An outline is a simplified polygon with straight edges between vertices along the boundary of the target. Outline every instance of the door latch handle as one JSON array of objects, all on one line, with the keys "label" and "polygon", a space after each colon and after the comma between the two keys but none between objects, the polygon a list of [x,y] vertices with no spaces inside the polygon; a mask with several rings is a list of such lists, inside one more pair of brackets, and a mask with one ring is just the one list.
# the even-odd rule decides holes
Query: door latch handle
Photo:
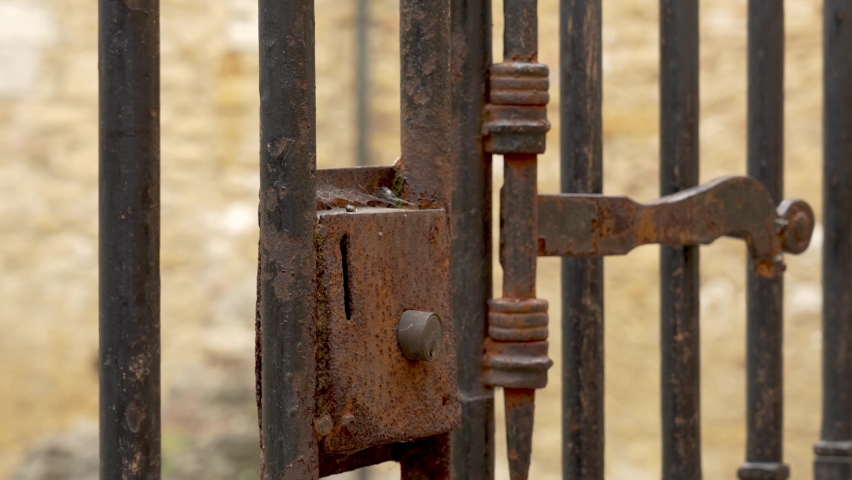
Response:
[{"label": "door latch handle", "polygon": [[638,203],[626,197],[585,194],[539,195],[538,234],[538,255],[543,256],[561,256],[588,257],[622,255],[639,246],[649,244],[680,246],[708,244],[725,235],[744,239],[755,262],[755,272],[764,277],[773,277],[784,270],[780,255],[781,251],[797,254],[803,252],[809,244],[815,221],[813,211],[806,202],[799,200],[786,200],[776,207],[769,192],[758,180],[748,177],[726,177],[644,204]]}]

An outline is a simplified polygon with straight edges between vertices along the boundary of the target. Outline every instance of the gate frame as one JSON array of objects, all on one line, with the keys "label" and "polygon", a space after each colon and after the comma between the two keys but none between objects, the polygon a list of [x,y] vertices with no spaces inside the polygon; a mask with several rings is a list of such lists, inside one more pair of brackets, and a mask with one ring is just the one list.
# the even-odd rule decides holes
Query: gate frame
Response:
[{"label": "gate frame", "polygon": [[[118,0],[99,0],[100,126],[100,366],[101,478],[160,478],[159,186],[159,1],[152,0],[142,9]],[[487,335],[487,302],[491,297],[491,155],[483,149],[482,114],[489,99],[488,72],[491,62],[490,0],[403,0],[401,38],[403,54],[403,124],[403,168],[418,201],[450,207],[453,303],[463,424],[451,436],[452,470],[462,478],[493,478],[494,469],[493,388],[481,383],[481,347]],[[315,266],[313,228],[316,146],[313,0],[260,0],[261,114],[261,229],[258,322],[261,329],[263,404],[264,475],[274,478],[315,478],[317,458],[310,401],[315,382],[314,336],[311,322],[275,322],[275,318],[311,318]],[[852,370],[849,290],[852,286],[852,231],[847,209],[852,203],[852,65],[852,34],[847,17],[852,14],[852,0],[828,0],[824,10],[825,105],[824,170],[825,247],[823,253],[823,423],[814,466],[816,480],[852,478]],[[603,479],[603,260],[572,258],[563,260],[563,398],[563,475],[586,479]],[[663,477],[701,478],[697,303],[698,247],[662,247]],[[561,9],[562,191],[600,194],[602,181],[601,122],[601,0],[563,0]],[[740,478],[788,477],[782,458],[782,280],[748,276],[748,447]],[[697,184],[698,80],[697,0],[661,0],[661,138],[661,173],[662,195]],[[779,203],[783,188],[783,4],[749,0],[749,174],[761,181]],[[447,76],[431,86],[450,90],[452,98],[430,110],[419,107],[404,87],[423,88],[417,73],[425,54],[443,49],[450,53]],[[293,273],[284,283],[291,296],[277,295],[276,271]],[[449,120],[442,135],[431,134],[422,128],[438,119]],[[301,264],[282,264],[268,253],[285,251]],[[405,23],[412,12],[424,12],[425,23]],[[423,31],[441,31],[425,44]],[[296,388],[270,396],[290,381]],[[671,328],[683,333],[674,344]]]}]

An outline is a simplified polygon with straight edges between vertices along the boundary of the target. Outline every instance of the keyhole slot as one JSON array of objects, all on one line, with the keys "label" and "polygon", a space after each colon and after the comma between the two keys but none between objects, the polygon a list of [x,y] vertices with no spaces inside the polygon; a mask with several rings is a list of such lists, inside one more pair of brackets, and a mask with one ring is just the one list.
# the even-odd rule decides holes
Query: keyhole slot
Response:
[{"label": "keyhole slot", "polygon": [[428,356],[430,360],[437,358],[438,343],[436,339],[432,337],[431,343],[430,341]]},{"label": "keyhole slot", "polygon": [[348,256],[349,244],[349,239],[348,235],[343,235],[340,242],[340,247],[342,268],[344,303],[345,315],[347,320],[351,320],[352,308],[352,301],[349,282],[349,260]]}]

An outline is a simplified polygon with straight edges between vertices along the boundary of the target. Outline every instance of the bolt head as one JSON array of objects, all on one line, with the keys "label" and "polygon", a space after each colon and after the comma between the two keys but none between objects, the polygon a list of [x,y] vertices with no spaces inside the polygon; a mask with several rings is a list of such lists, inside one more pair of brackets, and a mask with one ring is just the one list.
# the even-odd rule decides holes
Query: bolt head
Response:
[{"label": "bolt head", "polygon": [[793,199],[789,199],[783,201],[778,208],[778,214],[780,218],[784,220],[784,227],[780,233],[781,237],[781,245],[783,250],[788,253],[797,254],[804,252],[807,248],[810,242],[815,223],[815,219],[814,214],[810,206],[804,201]]},{"label": "bolt head", "polygon": [[351,430],[353,426],[354,428],[355,419],[354,415],[350,414],[345,414],[342,418],[342,422],[344,429]]},{"label": "bolt head", "polygon": [[318,434],[322,436],[325,436],[330,434],[333,428],[333,423],[329,415],[326,414],[319,418],[315,420],[315,428]]}]

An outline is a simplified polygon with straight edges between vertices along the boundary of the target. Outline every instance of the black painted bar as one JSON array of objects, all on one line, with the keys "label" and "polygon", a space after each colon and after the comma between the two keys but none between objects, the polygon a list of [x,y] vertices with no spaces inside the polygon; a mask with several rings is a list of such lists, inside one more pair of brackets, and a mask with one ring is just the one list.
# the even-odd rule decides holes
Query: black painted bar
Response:
[{"label": "black painted bar", "polygon": [[100,133],[99,154],[99,317],[100,339],[99,362],[100,397],[100,476],[102,480],[125,479],[158,480],[161,476],[160,352],[160,282],[159,259],[160,237],[160,150],[159,1],[149,0],[137,6],[121,0],[99,0],[99,116]]},{"label": "black painted bar", "polygon": [[[562,258],[562,464],[563,478],[574,480],[604,480],[604,315],[603,258]],[[601,0],[562,0],[560,7],[560,85],[561,193],[602,193],[602,11]]]},{"label": "black painted bar", "polygon": [[259,0],[260,98],[260,220],[262,372],[262,440],[266,479],[314,479],[318,477],[318,453],[313,424],[314,392],[316,381],[315,341],[313,316],[315,303],[314,290],[315,267],[314,236],[316,187],[313,175],[316,159],[315,30],[313,0]]},{"label": "black painted bar", "polygon": [[[783,464],[783,277],[767,278],[756,275],[750,257],[747,278],[747,402],[746,416],[748,425],[746,463],[738,470],[741,479],[761,479],[771,472],[773,478],[787,478],[789,468]],[[782,1],[750,0],[748,6],[748,175],[757,179],[768,189],[776,205],[783,199],[784,181],[784,9]]]},{"label": "black painted bar", "polygon": [[[661,248],[661,372],[663,471],[661,476],[667,480],[697,480],[701,478],[699,306],[699,246]],[[660,99],[661,138],[660,143],[660,191],[662,197],[696,185],[699,180],[699,97],[698,0],[660,0],[660,42],[661,46]]]},{"label": "black painted bar", "polygon": [[823,270],[823,415],[820,441],[815,446],[815,480],[847,480],[852,478],[852,321],[852,203],[852,54],[852,0],[825,0],[824,5],[824,143],[823,216],[824,227]]},{"label": "black painted bar", "polygon": [[452,66],[452,118],[450,163],[452,176],[451,217],[451,256],[453,317],[455,324],[459,387],[462,404],[462,426],[451,434],[452,469],[456,479],[491,480],[494,476],[494,408],[493,389],[484,386],[480,379],[481,350],[487,331],[487,302],[492,296],[492,247],[491,236],[492,218],[491,155],[482,150],[482,112],[487,101],[486,94],[488,68],[491,62],[491,0],[452,0],[451,7],[453,61]]}]

